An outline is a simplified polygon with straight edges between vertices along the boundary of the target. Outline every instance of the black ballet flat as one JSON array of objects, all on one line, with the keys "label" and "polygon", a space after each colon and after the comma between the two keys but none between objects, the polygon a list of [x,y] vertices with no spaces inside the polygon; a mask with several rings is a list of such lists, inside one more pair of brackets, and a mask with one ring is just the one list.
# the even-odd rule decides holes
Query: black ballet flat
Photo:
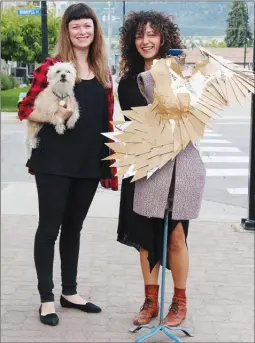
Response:
[{"label": "black ballet flat", "polygon": [[57,314],[56,313],[52,313],[45,315],[41,315],[41,310],[42,306],[40,306],[39,310],[39,314],[40,320],[43,324],[51,326],[55,326],[58,325],[59,321],[59,318]]},{"label": "black ballet flat", "polygon": [[84,305],[78,304],[73,303],[67,300],[61,295],[60,299],[60,303],[62,307],[78,309],[84,312],[91,313],[98,313],[102,311],[100,307],[92,303],[88,302],[85,304]]}]

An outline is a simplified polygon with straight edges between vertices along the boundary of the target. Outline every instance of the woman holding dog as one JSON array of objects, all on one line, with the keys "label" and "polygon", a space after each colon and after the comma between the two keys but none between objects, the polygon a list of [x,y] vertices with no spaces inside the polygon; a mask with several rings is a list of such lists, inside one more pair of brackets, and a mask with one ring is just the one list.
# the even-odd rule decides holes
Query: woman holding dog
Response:
[{"label": "woman holding dog", "polygon": [[[136,248],[140,254],[140,261],[145,289],[145,299],[140,311],[134,319],[134,325],[148,324],[152,318],[157,316],[159,311],[158,293],[159,289],[158,281],[160,265],[162,261],[163,247],[163,229],[164,219],[158,215],[158,209],[163,206],[163,213],[167,206],[169,210],[169,223],[168,268],[171,268],[174,287],[173,298],[164,321],[167,326],[178,326],[185,318],[187,311],[186,286],[189,266],[189,260],[186,239],[188,234],[189,220],[197,217],[200,209],[204,185],[205,169],[200,157],[199,153],[193,145],[189,144],[187,148],[178,154],[175,160],[168,163],[147,180],[143,179],[130,183],[131,178],[123,179],[122,183],[118,231],[118,242]],[[122,56],[120,71],[121,78],[118,89],[118,93],[120,104],[122,110],[129,110],[133,107],[144,106],[152,102],[153,88],[154,86],[150,79],[146,79],[154,59],[166,57],[169,49],[175,49],[182,48],[179,29],[168,16],[152,11],[130,12],[120,32],[120,43]],[[165,191],[166,204],[154,194],[162,194],[156,191],[158,186]],[[148,93],[144,95],[144,87],[150,90],[151,96],[148,100]],[[139,192],[136,199],[140,196],[139,201],[133,202],[138,188]],[[142,74],[144,83],[140,83]]]},{"label": "woman holding dog", "polygon": [[39,206],[39,223],[35,238],[34,255],[41,305],[39,309],[41,323],[54,326],[58,324],[59,320],[58,316],[55,312],[53,288],[53,270],[54,246],[61,226],[60,240],[59,244],[61,261],[62,293],[60,302],[63,307],[75,308],[85,312],[97,313],[101,311],[100,307],[83,299],[77,292],[77,271],[80,241],[80,231],[100,181],[105,188],[117,189],[118,185],[117,178],[113,176],[114,172],[107,163],[100,161],[109,154],[102,132],[112,131],[111,121],[113,114],[113,91],[111,78],[107,64],[107,59],[101,26],[93,10],[85,3],[69,5],[63,16],[55,56],[47,59],[34,73],[34,78],[29,91],[26,96],[19,105],[19,116],[21,120],[26,119],[36,122],[42,122],[41,116],[33,108],[35,99],[40,92],[47,87],[47,74],[49,67],[58,62],[73,62],[77,72],[77,79],[74,89],[75,99],[69,98],[65,107],[61,107],[61,100],[56,114],[66,120],[70,117],[74,109],[74,102],[78,101],[80,116],[74,128],[65,130],[64,134],[59,135],[50,123],[45,122],[38,135],[39,139],[39,146],[33,150],[30,158],[27,163],[30,172],[34,174],[37,187]]}]

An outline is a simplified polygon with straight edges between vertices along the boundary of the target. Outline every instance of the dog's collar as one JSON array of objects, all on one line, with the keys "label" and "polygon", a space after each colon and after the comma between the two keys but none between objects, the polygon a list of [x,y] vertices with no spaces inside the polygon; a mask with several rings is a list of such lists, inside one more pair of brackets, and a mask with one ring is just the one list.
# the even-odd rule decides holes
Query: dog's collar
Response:
[{"label": "dog's collar", "polygon": [[64,96],[60,96],[60,95],[53,91],[52,91],[54,95],[60,99],[61,100],[63,100],[67,98],[68,96],[69,95]]}]

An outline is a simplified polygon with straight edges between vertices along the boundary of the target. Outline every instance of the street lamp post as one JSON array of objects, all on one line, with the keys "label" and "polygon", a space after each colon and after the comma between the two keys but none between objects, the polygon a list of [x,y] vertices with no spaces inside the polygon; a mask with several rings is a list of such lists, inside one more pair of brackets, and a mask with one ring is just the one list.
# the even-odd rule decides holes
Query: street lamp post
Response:
[{"label": "street lamp post", "polygon": [[111,45],[112,29],[112,14],[111,1],[108,1],[108,56],[109,66],[111,69]]},{"label": "street lamp post", "polygon": [[41,24],[42,42],[42,59],[44,60],[48,55],[48,36],[47,17],[47,5],[46,1],[41,1]]},{"label": "street lamp post", "polygon": [[[244,228],[248,230],[255,230],[255,94],[252,94],[251,115],[251,128],[250,133],[251,131],[250,146],[250,155],[249,182],[249,190],[248,211],[248,218],[246,219],[242,219],[241,223]],[[254,34],[253,49],[253,70],[255,74],[255,36]],[[255,11],[255,5],[254,7],[254,13]]]}]

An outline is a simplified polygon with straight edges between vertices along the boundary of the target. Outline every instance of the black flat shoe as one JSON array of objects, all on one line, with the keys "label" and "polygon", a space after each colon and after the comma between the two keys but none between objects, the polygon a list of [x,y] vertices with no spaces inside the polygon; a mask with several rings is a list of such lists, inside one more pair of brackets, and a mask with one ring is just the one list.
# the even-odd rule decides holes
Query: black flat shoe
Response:
[{"label": "black flat shoe", "polygon": [[45,315],[41,315],[41,310],[42,306],[40,306],[39,310],[39,314],[40,320],[43,324],[47,325],[54,326],[58,325],[59,321],[59,318],[57,314],[56,313],[52,313]]},{"label": "black flat shoe", "polygon": [[84,305],[78,304],[73,303],[67,300],[61,295],[60,299],[60,303],[62,307],[71,308],[79,309],[80,310],[84,312],[91,313],[98,313],[102,311],[101,308],[96,305],[92,303],[88,302],[85,304]]}]

